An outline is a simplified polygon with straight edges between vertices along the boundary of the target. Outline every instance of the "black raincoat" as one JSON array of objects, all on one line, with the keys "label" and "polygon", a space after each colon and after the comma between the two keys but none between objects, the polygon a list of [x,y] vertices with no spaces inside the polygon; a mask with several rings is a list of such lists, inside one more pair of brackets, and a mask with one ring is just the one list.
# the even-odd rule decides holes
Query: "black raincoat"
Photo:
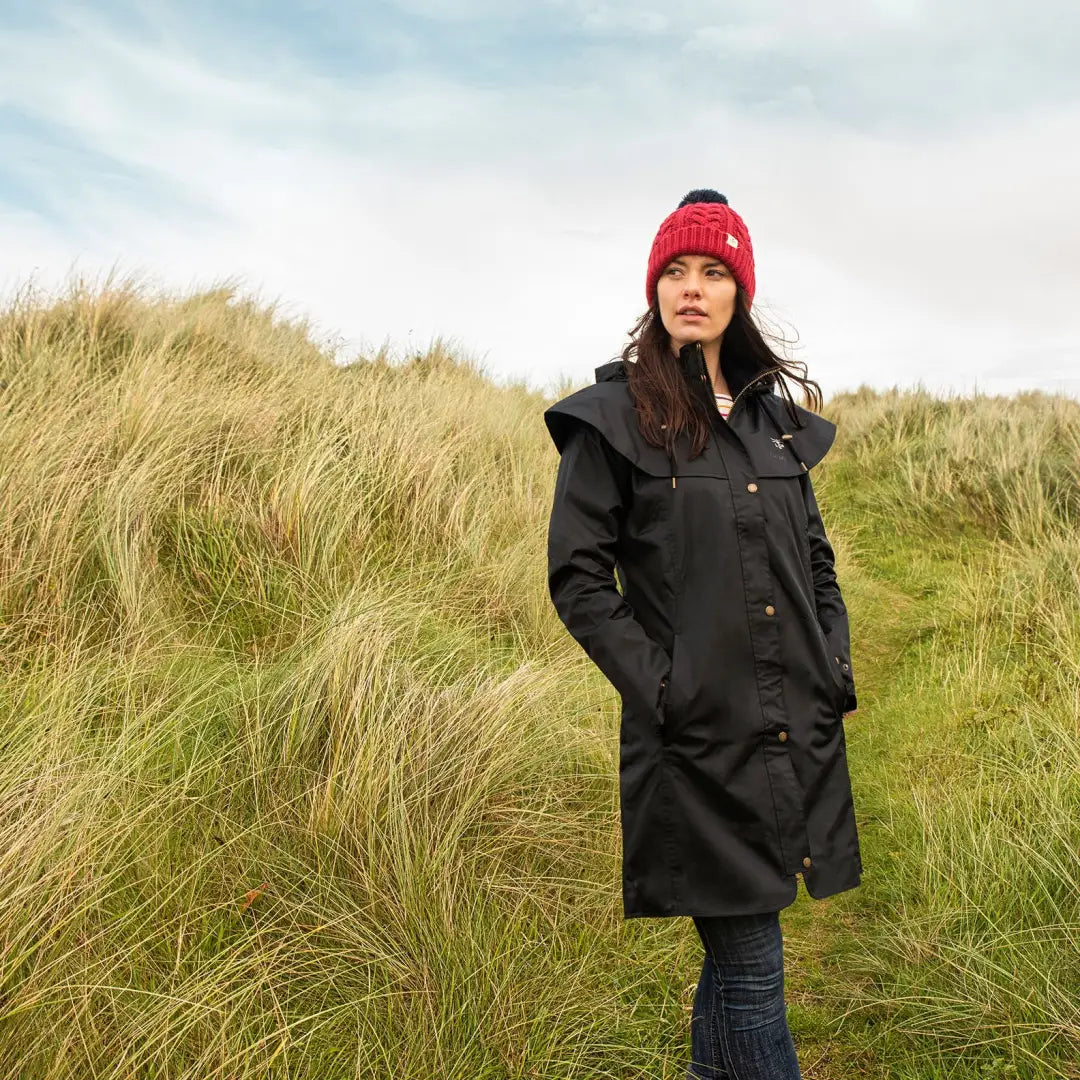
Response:
[{"label": "black raincoat", "polygon": [[821,898],[858,886],[862,869],[846,753],[843,713],[856,709],[847,614],[808,470],[822,459],[836,436],[833,422],[795,405],[802,427],[793,424],[783,399],[766,384],[751,380],[725,420],[715,408],[701,344],[691,342],[678,353],[683,374],[711,409],[713,436],[702,455],[690,461],[686,433],[681,434],[673,457],[643,441],[621,359],[596,368],[596,382],[550,406],[543,417],[561,455],[548,534],[549,594],[564,625],[619,693],[622,703],[619,765],[624,917],[747,914],[777,910],[794,902],[800,872],[810,896]]}]

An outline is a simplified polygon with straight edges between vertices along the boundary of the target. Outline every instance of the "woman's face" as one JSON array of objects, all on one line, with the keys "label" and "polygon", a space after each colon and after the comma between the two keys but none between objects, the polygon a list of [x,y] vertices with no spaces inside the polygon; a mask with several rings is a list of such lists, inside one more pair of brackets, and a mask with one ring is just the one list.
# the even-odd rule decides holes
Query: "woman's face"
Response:
[{"label": "woman's face", "polygon": [[[661,319],[671,338],[672,350],[676,352],[685,344],[699,340],[705,346],[720,340],[733,317],[737,288],[735,280],[725,265],[713,256],[685,254],[672,259],[663,270],[657,282],[657,297]],[[698,316],[682,313],[685,308],[696,309],[704,314]]]}]

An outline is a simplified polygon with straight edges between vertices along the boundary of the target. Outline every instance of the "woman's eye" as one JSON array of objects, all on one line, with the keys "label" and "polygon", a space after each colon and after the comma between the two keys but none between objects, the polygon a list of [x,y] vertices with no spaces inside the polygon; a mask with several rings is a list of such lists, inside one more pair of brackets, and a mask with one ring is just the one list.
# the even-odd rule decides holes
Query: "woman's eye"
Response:
[{"label": "woman's eye", "polygon": [[[711,268],[707,273],[722,277],[725,276],[725,271],[717,268]],[[670,267],[666,272],[667,274],[672,275],[679,273],[681,268],[677,267]]]}]

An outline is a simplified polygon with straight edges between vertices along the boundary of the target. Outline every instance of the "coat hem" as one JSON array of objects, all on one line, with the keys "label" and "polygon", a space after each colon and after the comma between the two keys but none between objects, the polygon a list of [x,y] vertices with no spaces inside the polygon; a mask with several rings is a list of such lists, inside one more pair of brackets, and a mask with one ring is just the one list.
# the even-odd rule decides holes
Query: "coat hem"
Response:
[{"label": "coat hem", "polygon": [[681,904],[680,910],[659,911],[637,908],[630,910],[624,908],[624,920],[640,918],[713,917],[733,915],[753,915],[770,913],[786,908],[795,902],[798,892],[797,880],[793,874],[791,878],[791,889],[790,898],[778,904],[771,904],[764,907],[758,906],[748,910],[744,908],[737,910],[716,910],[714,906],[708,910],[694,909]]},{"label": "coat hem", "polygon": [[763,914],[784,909],[794,903],[798,894],[798,878],[802,877],[804,888],[812,900],[821,900],[860,887],[863,874],[857,874],[854,878],[815,890],[807,883],[806,876],[800,872],[791,876],[791,898],[780,904],[749,909],[727,910],[682,908],[678,910],[661,911],[641,908],[629,909],[624,908],[623,920],[643,918],[714,917],[729,915],[750,915]]},{"label": "coat hem", "polygon": [[834,884],[825,886],[816,890],[809,885],[804,876],[804,886],[808,894],[814,899],[823,899],[859,887],[862,879],[862,872],[856,874],[851,878],[840,880]]}]

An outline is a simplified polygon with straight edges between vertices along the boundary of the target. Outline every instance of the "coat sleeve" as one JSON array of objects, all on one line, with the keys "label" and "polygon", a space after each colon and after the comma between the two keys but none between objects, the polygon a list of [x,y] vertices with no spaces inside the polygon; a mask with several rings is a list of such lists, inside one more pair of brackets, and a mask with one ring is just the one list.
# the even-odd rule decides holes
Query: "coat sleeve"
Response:
[{"label": "coat sleeve", "polygon": [[857,704],[851,658],[848,613],[836,578],[834,550],[828,540],[809,474],[804,474],[803,479],[808,521],[808,534],[817,617],[829,646],[830,662],[837,663],[848,691],[843,711],[850,712],[856,709]]},{"label": "coat sleeve", "polygon": [[649,716],[660,707],[663,685],[670,675],[671,661],[664,649],[646,633],[617,587],[614,574],[621,526],[624,520],[624,492],[629,491],[629,465],[589,423],[575,423],[562,448],[549,524],[547,549],[549,594],[563,624],[632,710]]}]

